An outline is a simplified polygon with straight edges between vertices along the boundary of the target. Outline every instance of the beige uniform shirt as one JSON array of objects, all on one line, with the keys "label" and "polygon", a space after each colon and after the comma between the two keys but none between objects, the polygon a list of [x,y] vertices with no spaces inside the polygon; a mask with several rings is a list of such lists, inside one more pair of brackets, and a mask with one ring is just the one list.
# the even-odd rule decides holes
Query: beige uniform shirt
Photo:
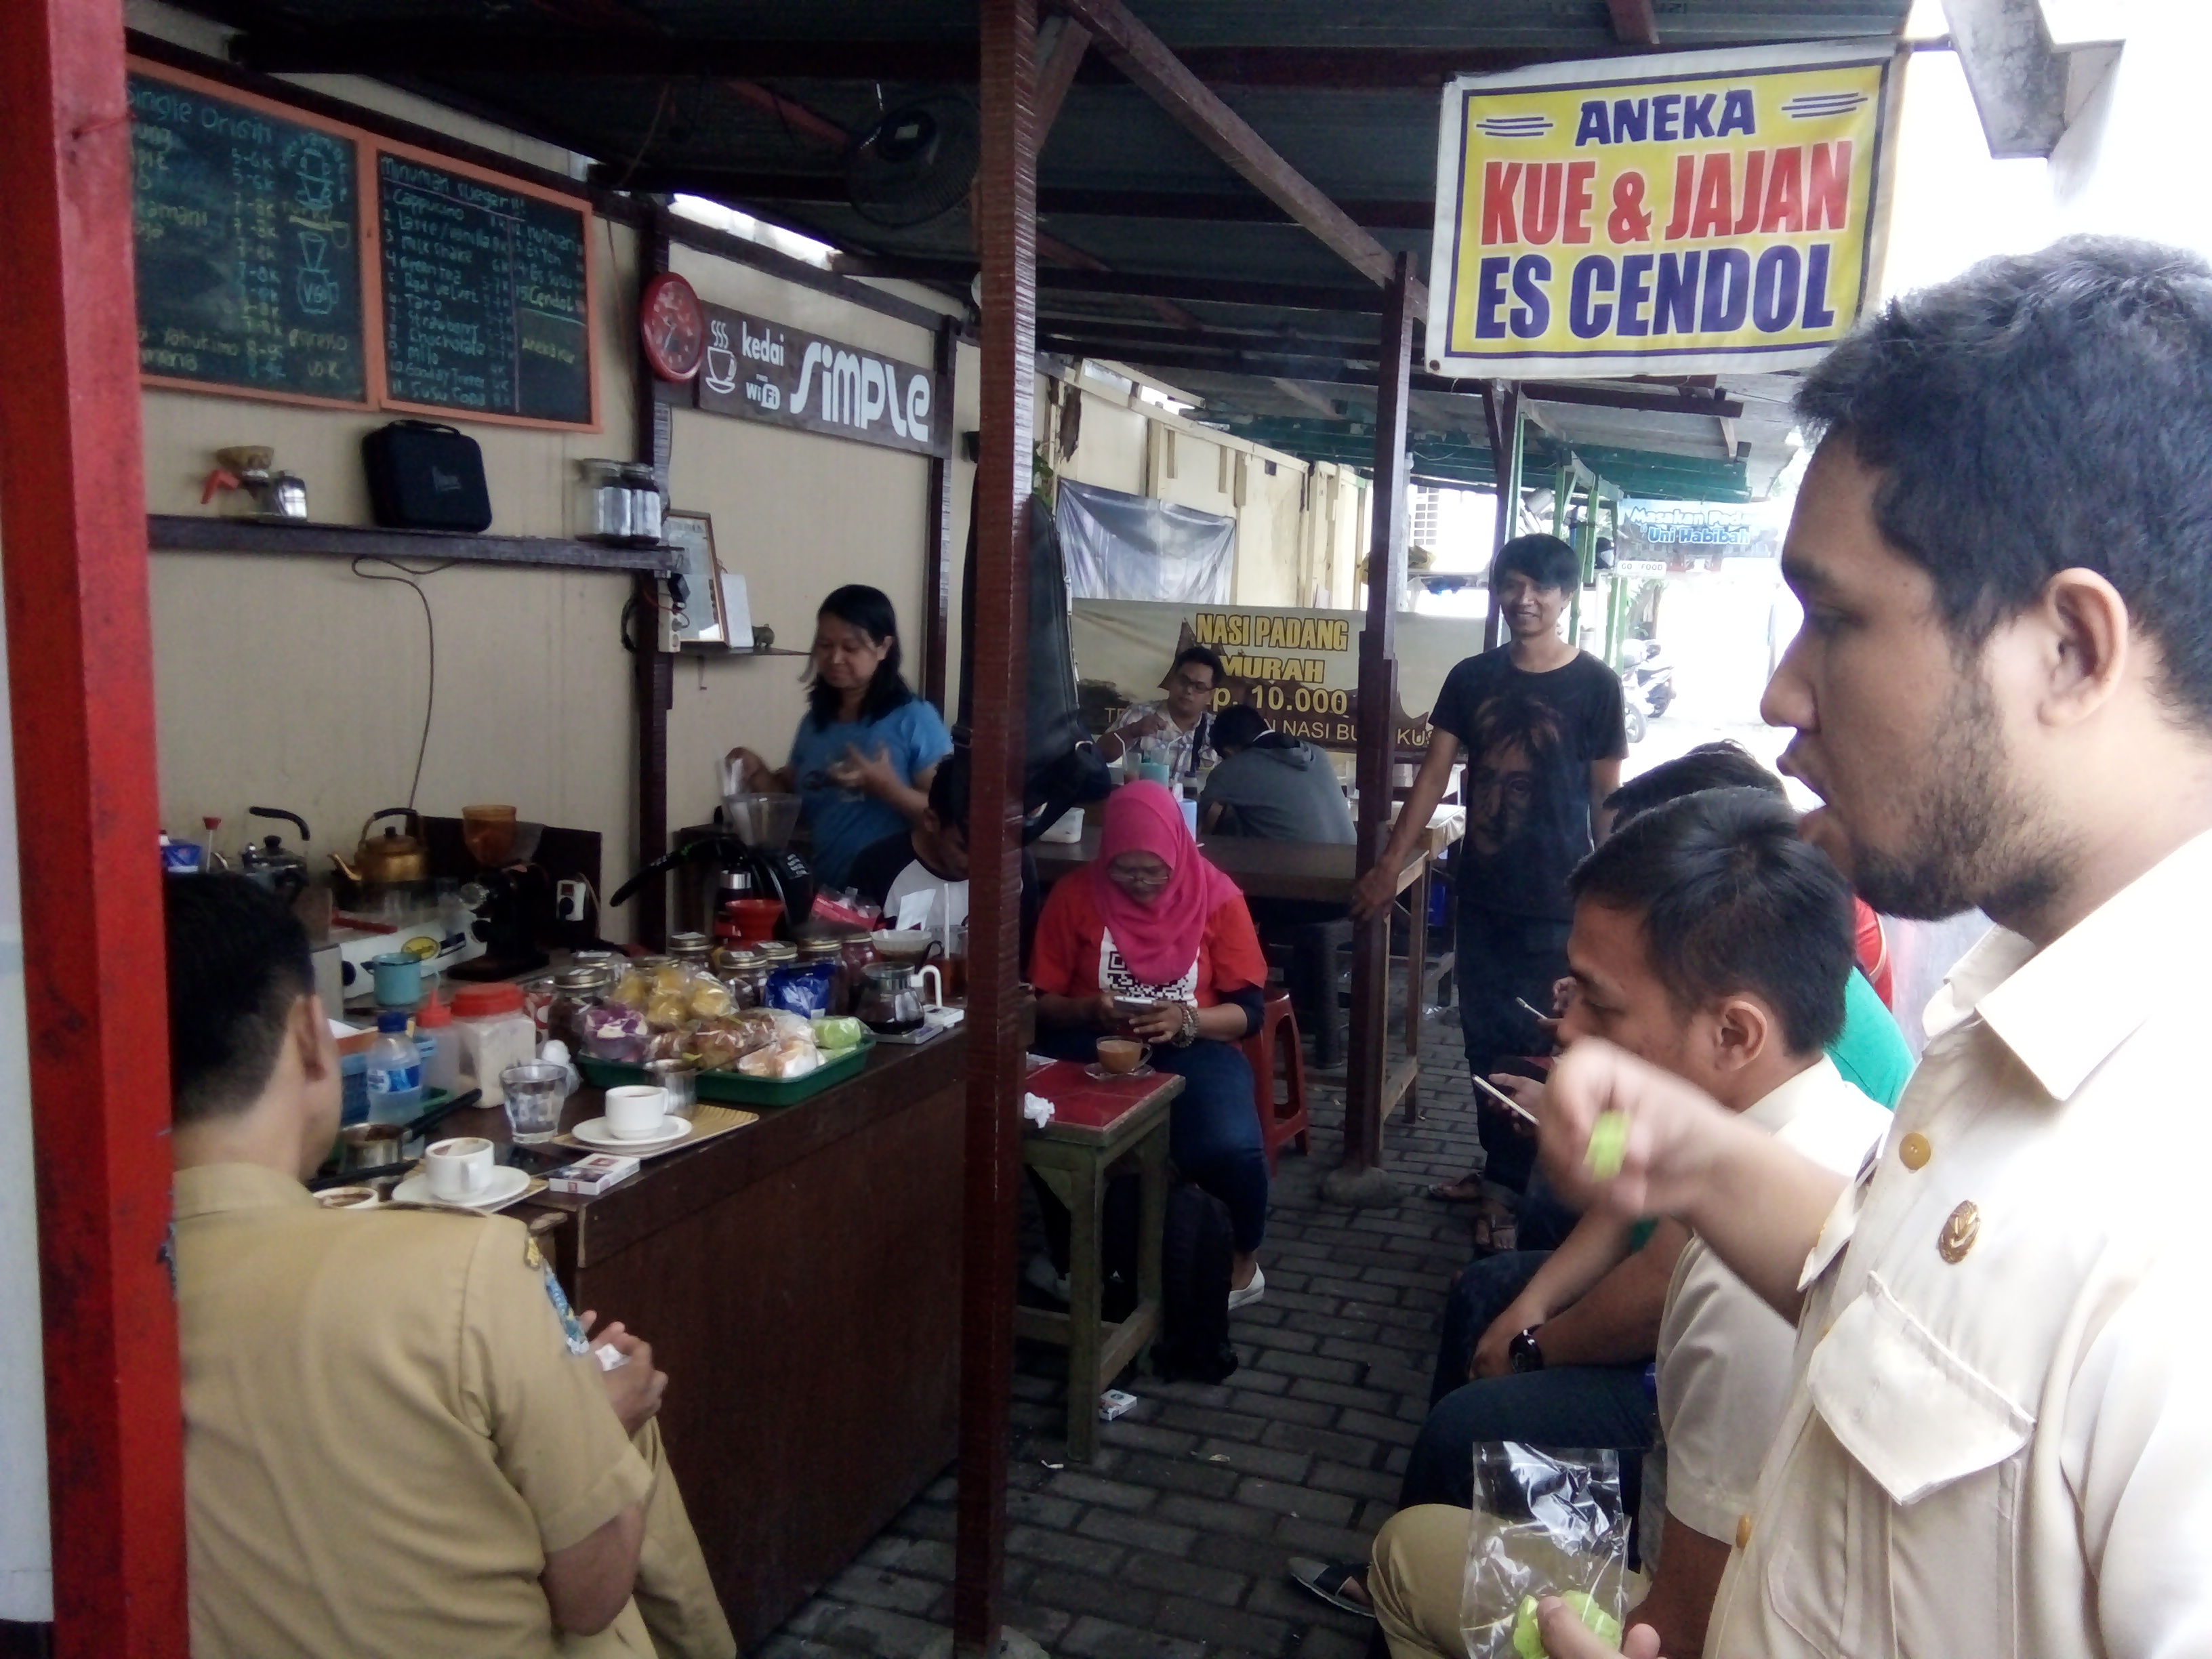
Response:
[{"label": "beige uniform shirt", "polygon": [[1957,966],[1928,1014],[1930,1041],[1881,1151],[1839,1200],[1808,1261],[1791,1397],[1718,1595],[1707,1652],[1717,1656],[1905,1655],[1930,1659],[2212,1654],[2212,1267],[2204,1247],[2212,1104],[2204,1067],[2212,924],[2212,836],[2186,845],[2037,955],[2020,936],[1995,930]]},{"label": "beige uniform shirt", "polygon": [[[1727,1541],[1751,1498],[1764,1457],[1790,1394],[1793,1339],[1791,1327],[1694,1237],[1676,1260],[1656,1346],[1657,1404],[1665,1512],[1707,1537]],[[1747,1109],[1741,1117],[1813,1160],[1847,1176],[1857,1170],[1887,1131],[1890,1114],[1841,1076],[1826,1055]],[[1645,1481],[1651,1487],[1653,1456],[1647,1454]]]},{"label": "beige uniform shirt", "polygon": [[[652,1477],[610,1407],[595,1360],[572,1353],[524,1229],[512,1219],[414,1211],[323,1211],[298,1182],[258,1165],[189,1168],[176,1176],[176,1255],[184,1390],[192,1650],[197,1659],[284,1659],[284,1656],[548,1659],[562,1650],[538,1579],[547,1554],[578,1542],[651,1490]],[[592,1651],[652,1652],[634,1605]]]}]

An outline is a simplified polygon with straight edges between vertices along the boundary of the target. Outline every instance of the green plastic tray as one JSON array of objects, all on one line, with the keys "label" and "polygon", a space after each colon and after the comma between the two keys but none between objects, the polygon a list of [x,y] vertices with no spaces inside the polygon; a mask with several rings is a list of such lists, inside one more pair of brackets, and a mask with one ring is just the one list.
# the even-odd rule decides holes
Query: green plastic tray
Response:
[{"label": "green plastic tray", "polygon": [[[746,1105],[782,1106],[800,1102],[854,1075],[863,1068],[873,1043],[873,1037],[864,1037],[862,1042],[803,1077],[787,1080],[757,1079],[735,1073],[699,1072],[696,1092],[702,1100]],[[595,1087],[605,1088],[647,1083],[650,1079],[641,1066],[580,1056],[575,1061],[583,1077]]]}]

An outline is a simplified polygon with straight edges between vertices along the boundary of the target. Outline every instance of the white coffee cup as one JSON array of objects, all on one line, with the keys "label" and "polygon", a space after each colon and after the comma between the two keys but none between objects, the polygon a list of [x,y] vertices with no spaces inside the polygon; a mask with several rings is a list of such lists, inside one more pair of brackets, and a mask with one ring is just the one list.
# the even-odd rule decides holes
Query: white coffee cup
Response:
[{"label": "white coffee cup", "polygon": [[620,1139],[639,1139],[653,1138],[659,1132],[666,1115],[665,1091],[658,1087],[647,1085],[626,1085],[606,1090],[604,1103],[604,1115],[609,1135]]},{"label": "white coffee cup", "polygon": [[424,1152],[423,1164],[432,1196],[447,1202],[465,1201],[482,1195],[490,1186],[495,1167],[493,1142],[480,1137],[457,1137],[432,1144]]}]

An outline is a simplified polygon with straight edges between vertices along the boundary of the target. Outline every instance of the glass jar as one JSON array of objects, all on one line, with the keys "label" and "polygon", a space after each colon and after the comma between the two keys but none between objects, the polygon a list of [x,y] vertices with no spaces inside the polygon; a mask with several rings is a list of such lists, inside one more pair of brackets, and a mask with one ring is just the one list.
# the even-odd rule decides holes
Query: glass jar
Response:
[{"label": "glass jar", "polygon": [[849,1013],[853,989],[845,972],[842,942],[836,939],[814,939],[801,943],[798,948],[798,966],[806,968],[826,965],[831,969],[831,978],[823,1012],[835,1017]]},{"label": "glass jar", "polygon": [[711,943],[707,934],[693,932],[672,934],[668,939],[668,955],[675,961],[701,971],[708,970]]},{"label": "glass jar", "polygon": [[850,1012],[860,1001],[867,984],[866,971],[880,960],[870,933],[855,933],[844,938],[841,947],[848,1006],[843,1012]]},{"label": "glass jar", "polygon": [[760,1007],[765,997],[768,966],[759,951],[749,950],[724,950],[718,952],[720,977],[731,990],[739,1010]]},{"label": "glass jar", "polygon": [[572,1054],[584,1053],[583,1015],[611,990],[615,976],[611,964],[587,963],[560,971],[554,976],[553,996],[545,1020],[546,1037],[568,1043]]}]

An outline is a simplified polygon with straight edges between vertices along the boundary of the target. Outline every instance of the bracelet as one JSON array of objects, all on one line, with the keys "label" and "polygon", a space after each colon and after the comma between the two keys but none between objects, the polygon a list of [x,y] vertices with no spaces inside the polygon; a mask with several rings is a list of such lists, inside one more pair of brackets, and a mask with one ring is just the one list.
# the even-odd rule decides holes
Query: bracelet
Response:
[{"label": "bracelet", "polygon": [[1184,1004],[1182,1007],[1181,1028],[1171,1040],[1174,1046],[1180,1048],[1188,1048],[1197,1036],[1199,1030],[1199,1015],[1195,1004]]}]

